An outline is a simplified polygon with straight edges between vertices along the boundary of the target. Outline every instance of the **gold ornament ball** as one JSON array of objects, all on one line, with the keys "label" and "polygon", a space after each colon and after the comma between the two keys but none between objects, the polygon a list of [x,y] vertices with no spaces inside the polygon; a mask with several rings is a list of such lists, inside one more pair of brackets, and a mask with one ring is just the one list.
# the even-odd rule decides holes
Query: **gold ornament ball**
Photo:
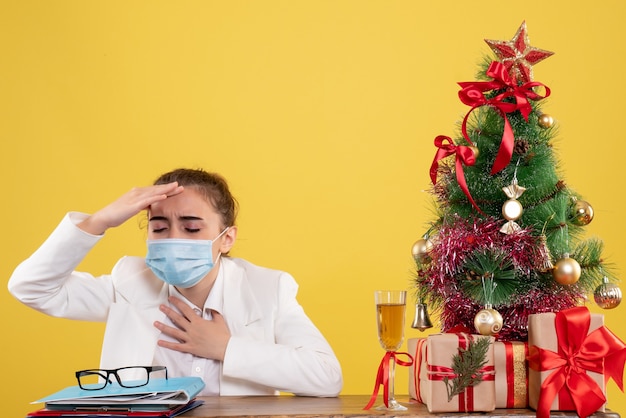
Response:
[{"label": "gold ornament ball", "polygon": [[416,241],[413,245],[411,250],[412,254],[415,259],[424,259],[428,257],[428,253],[432,250],[433,246],[432,242],[429,239],[423,238]]},{"label": "gold ornament ball", "polygon": [[550,128],[554,125],[554,120],[551,115],[545,114],[541,114],[538,118],[538,122],[539,126],[545,129]]},{"label": "gold ornament ball", "polygon": [[503,319],[500,313],[496,310],[492,308],[486,308],[479,311],[476,315],[474,319],[474,325],[476,330],[479,334],[487,336],[491,336],[497,334],[502,329],[503,323]]},{"label": "gold ornament ball", "polygon": [[588,202],[581,200],[576,200],[572,208],[573,223],[580,226],[584,226],[589,224],[593,220],[594,214],[593,208]]},{"label": "gold ornament ball", "polygon": [[520,202],[514,199],[509,199],[503,204],[502,209],[502,213],[503,217],[507,220],[512,221],[516,220],[520,218],[523,212],[523,208]]},{"label": "gold ornament ball", "polygon": [[575,260],[566,255],[566,257],[559,259],[556,263],[553,269],[553,276],[556,282],[562,285],[571,285],[575,283],[579,280],[581,273],[581,269],[579,263]]},{"label": "gold ornament ball", "polygon": [[609,283],[607,278],[604,282],[594,290],[594,299],[596,303],[600,308],[605,309],[612,309],[616,307],[621,303],[622,295],[621,289],[617,285],[613,283]]}]

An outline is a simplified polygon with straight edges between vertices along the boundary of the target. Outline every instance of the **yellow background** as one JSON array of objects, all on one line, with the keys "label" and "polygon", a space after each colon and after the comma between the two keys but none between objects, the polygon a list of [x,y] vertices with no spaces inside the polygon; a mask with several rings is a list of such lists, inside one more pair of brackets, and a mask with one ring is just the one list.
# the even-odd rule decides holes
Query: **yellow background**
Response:
[{"label": "yellow background", "polygon": [[[604,240],[606,257],[624,274],[624,133],[624,6],[621,0],[595,2],[573,7],[570,1],[523,1],[499,5],[464,1],[113,1],[5,1],[0,16],[0,171],[2,182],[0,271],[6,282],[15,266],[37,248],[68,210],[93,212],[132,187],[149,184],[160,173],[180,166],[200,167],[225,174],[241,204],[239,240],[233,255],[292,273],[300,284],[299,300],[333,346],[344,368],[344,394],[370,394],[382,352],[377,340],[372,292],[379,288],[409,288],[411,275],[410,247],[433,218],[428,173],[435,150],[431,140],[438,134],[455,135],[456,125],[468,109],[457,100],[458,82],[474,80],[478,62],[490,51],[483,39],[510,40],[523,20],[527,22],[531,44],[557,53],[534,68],[535,79],[548,85],[553,91],[544,109],[558,120],[559,138],[554,143],[565,181],[594,206],[596,216],[586,233]],[[98,366],[103,325],[50,318],[18,304],[4,289],[1,295],[3,415],[18,417],[35,408],[29,402],[74,382],[73,370]],[[133,221],[107,234],[80,267],[96,274],[106,274],[120,255],[144,255],[144,231]],[[624,305],[605,312],[608,327],[625,339]],[[626,414],[626,397],[609,383],[609,407]],[[397,392],[407,394],[408,374],[403,367],[398,372]],[[407,338],[424,335],[406,325]],[[411,305],[406,313],[409,324],[414,313]]]}]

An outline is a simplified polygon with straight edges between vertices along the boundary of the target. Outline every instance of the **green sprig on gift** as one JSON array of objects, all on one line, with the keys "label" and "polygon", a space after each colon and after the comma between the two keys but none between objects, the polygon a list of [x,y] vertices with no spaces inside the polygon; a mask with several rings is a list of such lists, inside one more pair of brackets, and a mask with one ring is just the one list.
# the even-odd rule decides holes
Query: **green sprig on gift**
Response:
[{"label": "green sprig on gift", "polygon": [[448,402],[450,402],[454,396],[458,395],[464,392],[468,387],[478,385],[483,379],[484,373],[481,371],[487,362],[487,352],[491,343],[491,339],[486,337],[478,338],[469,340],[467,348],[458,347],[458,354],[453,356],[451,367],[454,373],[455,377],[451,379],[444,377],[443,380],[446,385],[448,396]]}]

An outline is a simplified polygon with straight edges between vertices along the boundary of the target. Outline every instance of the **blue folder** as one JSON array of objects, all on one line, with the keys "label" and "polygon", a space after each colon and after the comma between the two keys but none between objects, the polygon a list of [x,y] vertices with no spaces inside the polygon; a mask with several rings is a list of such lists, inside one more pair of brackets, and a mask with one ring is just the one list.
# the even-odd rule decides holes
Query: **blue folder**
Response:
[{"label": "blue folder", "polygon": [[133,388],[121,387],[117,382],[106,385],[103,389],[93,390],[84,390],[77,386],[71,386],[31,403],[44,403],[48,409],[65,408],[74,408],[99,406],[142,409],[163,409],[175,405],[187,404],[206,386],[200,377],[176,377],[167,379],[151,379],[147,385]]}]

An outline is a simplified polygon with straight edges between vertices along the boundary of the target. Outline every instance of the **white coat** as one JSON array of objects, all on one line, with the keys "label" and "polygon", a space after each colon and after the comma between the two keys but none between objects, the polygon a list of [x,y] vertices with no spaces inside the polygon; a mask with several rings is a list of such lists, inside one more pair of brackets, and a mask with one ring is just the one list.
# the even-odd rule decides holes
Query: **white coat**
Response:
[{"label": "white coat", "polygon": [[[306,396],[337,396],[342,388],[342,378],[340,365],[329,344],[306,315],[296,299],[297,285],[294,279],[287,273],[256,266],[242,259],[222,257],[220,268],[224,269],[223,315],[231,334],[220,373],[220,395],[268,395],[283,391]],[[126,366],[151,365],[160,333],[153,325],[154,321],[163,321],[166,317],[159,309],[160,304],[167,303],[168,286],[154,275],[141,257],[123,257],[114,267],[111,274],[97,277],[74,270],[101,237],[87,234],[75,225],[87,215],[70,212],[37,251],[16,268],[8,283],[9,291],[24,304],[51,316],[88,321],[107,321],[99,367],[108,369]]]}]

